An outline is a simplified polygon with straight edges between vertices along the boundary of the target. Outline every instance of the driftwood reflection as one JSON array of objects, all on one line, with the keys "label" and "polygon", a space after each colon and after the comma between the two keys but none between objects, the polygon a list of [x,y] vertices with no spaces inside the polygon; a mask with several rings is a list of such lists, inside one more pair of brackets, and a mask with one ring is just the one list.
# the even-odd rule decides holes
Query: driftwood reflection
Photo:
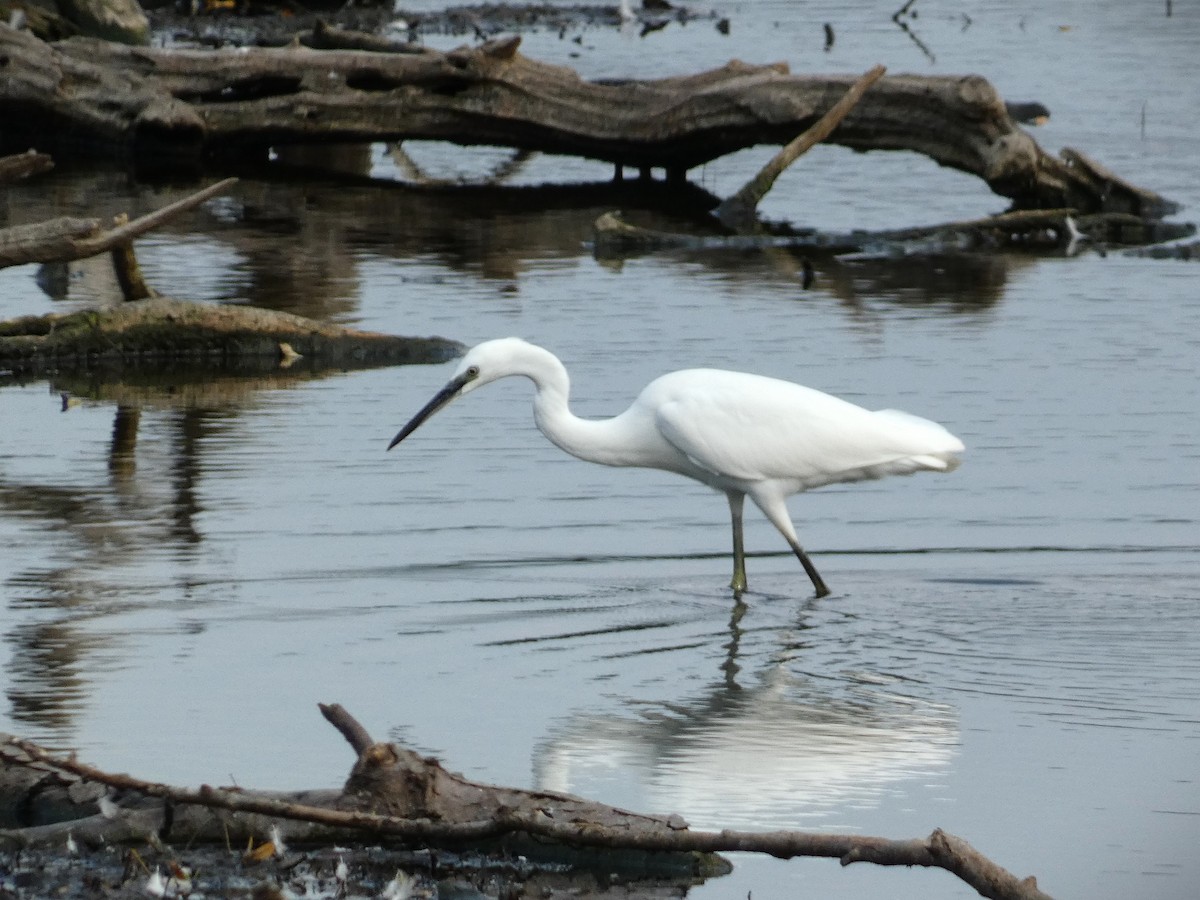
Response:
[{"label": "driftwood reflection", "polygon": [[[0,473],[0,516],[30,521],[60,534],[50,557],[37,565],[6,573],[12,612],[25,614],[10,616],[5,640],[11,650],[6,691],[12,718],[60,739],[67,737],[74,716],[85,708],[91,679],[110,665],[119,664],[123,638],[118,631],[96,626],[97,621],[137,607],[161,602],[161,583],[143,595],[123,581],[110,584],[105,572],[138,564],[149,566],[164,554],[179,559],[192,557],[203,535],[196,523],[203,509],[198,488],[206,471],[202,445],[225,430],[236,413],[191,407],[168,411],[164,430],[168,438],[154,449],[139,450],[138,437],[142,414],[136,406],[117,406],[108,457],[108,481],[97,486],[66,486],[16,481]],[[178,589],[183,596],[193,595],[196,586],[180,582]]]},{"label": "driftwood reflection", "polygon": [[[156,262],[151,242],[139,250],[144,270],[161,288],[175,288],[163,282],[187,273],[203,299],[235,301],[329,321],[353,314],[375,259],[420,261],[396,289],[397,303],[420,300],[422,278],[437,280],[447,271],[485,282],[511,294],[547,264],[589,257],[595,221],[604,213],[620,208],[645,227],[702,233],[712,228],[709,213],[718,199],[697,187],[638,181],[538,187],[456,186],[421,187],[345,173],[371,168],[371,155],[356,146],[326,157],[289,158],[293,165],[305,165],[303,182],[242,177],[236,198],[213,202],[164,226],[154,240],[189,247],[169,250],[169,263]],[[1029,264],[1016,257],[991,254],[868,258],[821,256],[776,248],[767,250],[678,253],[670,257],[745,290],[793,290],[797,300],[833,296],[857,316],[863,312],[862,297],[888,298],[876,303],[933,303],[951,314],[974,313],[999,301],[1011,267]],[[47,215],[82,214],[101,216],[126,208],[133,217],[188,193],[192,186],[132,186],[122,174],[95,172],[61,176],[50,189],[16,185],[13,199]],[[53,281],[53,296],[95,300],[70,294],[90,286],[60,276]],[[600,264],[619,269],[620,261],[601,260]],[[155,268],[170,264],[171,271],[158,274]]]},{"label": "driftwood reflection", "polygon": [[870,805],[899,783],[914,778],[926,779],[945,768],[957,752],[959,729],[954,709],[863,681],[857,684],[842,678],[818,679],[794,671],[790,665],[804,652],[800,634],[784,635],[784,645],[769,666],[744,687],[738,660],[745,607],[739,603],[733,610],[721,677],[691,699],[665,704],[636,705],[628,714],[581,714],[547,736],[534,751],[534,782],[542,789],[594,795],[605,793],[596,783],[635,784],[648,809],[680,813],[694,827],[804,827],[840,805],[851,803]]}]

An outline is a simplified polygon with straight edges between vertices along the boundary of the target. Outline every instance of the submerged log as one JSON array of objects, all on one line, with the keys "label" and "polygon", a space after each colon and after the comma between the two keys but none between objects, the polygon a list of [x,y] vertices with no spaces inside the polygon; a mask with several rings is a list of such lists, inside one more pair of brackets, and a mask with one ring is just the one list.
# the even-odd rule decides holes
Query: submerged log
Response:
[{"label": "submerged log", "polygon": [[441,338],[402,337],[346,328],[285,313],[250,307],[193,303],[159,297],[95,310],[27,317],[0,322],[0,367],[18,375],[81,372],[134,372],[175,367],[204,368],[207,372],[268,373],[282,368],[353,369],[405,364],[442,362],[460,355],[464,348],[457,342]]},{"label": "submerged log", "polygon": [[[0,55],[6,60],[0,86],[0,117],[6,121],[6,140],[28,145],[33,137],[57,139],[56,153],[105,153],[168,165],[223,156],[245,157],[283,144],[420,139],[503,146],[590,158],[645,170],[660,166],[674,177],[723,155],[758,144],[784,144],[814,124],[854,82],[853,76],[794,76],[785,65],[750,65],[735,61],[706,73],[653,80],[586,81],[571,69],[532,61],[520,54],[518,37],[445,52],[378,52],[314,49],[303,46],[206,51],[135,48],[80,37],[48,45],[29,34],[0,29]],[[1175,209],[1169,201],[1077,160],[1052,157],[1010,118],[996,89],[982,77],[893,75],[879,81],[830,136],[829,141],[858,150],[909,150],[979,177],[1018,206],[1120,212],[1155,218]]]},{"label": "submerged log", "polygon": [[[48,796],[69,808],[73,802],[100,803],[107,815],[76,821],[0,829],[0,847],[20,848],[80,841],[128,842],[148,839],[223,842],[243,838],[246,831],[278,841],[298,821],[307,841],[315,839],[326,828],[325,839],[337,839],[349,831],[434,846],[497,848],[486,842],[504,838],[504,853],[546,852],[554,846],[570,855],[589,847],[611,867],[635,853],[635,867],[682,866],[701,876],[729,871],[728,864],[715,854],[727,851],[761,852],[785,859],[800,856],[832,857],[843,863],[872,862],[879,865],[936,867],[951,872],[984,896],[1004,900],[1050,900],[1033,878],[1019,879],[989,860],[964,841],[937,828],[926,839],[894,840],[857,835],[798,832],[692,831],[679,817],[644,816],[556,792],[520,790],[473,782],[446,770],[436,761],[392,744],[377,743],[341,706],[322,706],[322,712],[348,739],[359,758],[341,794],[331,803],[328,793],[307,792],[289,800],[280,795],[203,786],[195,791],[104,772],[72,759],[60,758],[29,742],[0,736],[0,770],[22,796],[0,798],[8,808],[29,810],[47,802]],[[123,792],[120,806],[101,788],[105,803],[99,800],[96,785]],[[29,770],[36,773],[11,775],[8,770]],[[199,807],[199,818],[187,811]]]},{"label": "submerged log", "polygon": [[813,229],[782,234],[695,234],[661,231],[628,224],[615,212],[606,213],[595,220],[592,251],[600,259],[617,259],[664,251],[699,251],[783,248],[826,254],[863,254],[889,256],[1004,250],[1012,250],[1071,255],[1089,247],[1138,246],[1181,238],[1195,233],[1195,225],[1156,221],[1121,213],[1076,215],[1073,209],[1020,210],[980,219],[901,229],[837,232]]}]

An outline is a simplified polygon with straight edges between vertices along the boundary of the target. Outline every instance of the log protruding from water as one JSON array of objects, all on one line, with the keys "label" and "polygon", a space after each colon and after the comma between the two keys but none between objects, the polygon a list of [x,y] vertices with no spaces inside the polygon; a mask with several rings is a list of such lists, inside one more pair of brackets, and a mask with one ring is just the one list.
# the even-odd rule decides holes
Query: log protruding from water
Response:
[{"label": "log protruding from water", "polygon": [[[785,144],[818,121],[854,83],[854,76],[799,76],[782,64],[752,65],[735,60],[715,70],[661,79],[586,80],[569,68],[534,61],[519,53],[520,38],[511,37],[447,51],[397,52],[334,49],[249,47],[212,50],[138,48],[79,37],[47,45],[29,33],[0,29],[0,51],[8,61],[0,88],[0,112],[10,142],[59,141],[50,152],[110,156],[172,166],[224,157],[265,159],[271,147],[298,144],[426,139],[469,145],[485,144],[595,159],[643,171],[660,168],[676,176],[734,151],[761,144]],[[1081,212],[1121,212],[1156,218],[1175,208],[1163,197],[1045,152],[1010,116],[996,88],[979,76],[892,75],[878,81],[827,139],[855,150],[907,150],[974,175],[1021,208],[1073,208]]]}]

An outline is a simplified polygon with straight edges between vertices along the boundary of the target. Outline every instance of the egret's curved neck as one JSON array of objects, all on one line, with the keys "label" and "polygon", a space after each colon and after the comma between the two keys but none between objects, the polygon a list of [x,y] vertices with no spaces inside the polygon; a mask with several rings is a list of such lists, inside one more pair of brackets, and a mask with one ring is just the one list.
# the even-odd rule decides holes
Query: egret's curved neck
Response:
[{"label": "egret's curved neck", "polygon": [[588,420],[577,417],[569,409],[570,381],[567,371],[558,358],[548,351],[531,345],[525,373],[535,384],[534,415],[536,425],[549,440],[564,451],[584,460],[610,465],[621,464],[614,456],[616,449],[609,436],[609,420]]}]

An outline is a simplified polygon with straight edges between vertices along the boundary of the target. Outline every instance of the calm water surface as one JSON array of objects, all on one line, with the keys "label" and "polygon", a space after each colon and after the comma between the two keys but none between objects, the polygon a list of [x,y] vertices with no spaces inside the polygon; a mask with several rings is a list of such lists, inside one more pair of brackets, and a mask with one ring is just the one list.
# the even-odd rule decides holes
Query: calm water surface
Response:
[{"label": "calm water surface", "polygon": [[[594,217],[614,205],[600,190],[584,203],[555,191],[434,198],[390,187],[246,180],[228,197],[138,245],[149,280],[181,298],[255,303],[391,332],[478,340],[515,333],[555,349],[571,368],[579,414],[615,414],[657,373],[694,364],[744,368],[803,382],[873,407],[893,406],[945,422],[970,448],[959,472],[823,490],[793,500],[798,529],[835,593],[820,601],[770,525],[748,515],[750,593],[739,610],[728,595],[727,508],[718,494],[663,473],[596,468],[561,455],[532,426],[527,383],[499,383],[446,411],[390,455],[386,441],[447,378],[452,364],[181,390],[171,397],[43,380],[0,388],[1,727],[145,778],[291,788],[337,784],[353,760],[316,711],[317,701],[341,701],[374,733],[437,755],[474,778],[568,790],[636,809],[682,813],[695,827],[812,828],[910,838],[943,826],[1059,898],[1193,898],[1200,882],[1200,450],[1200,304],[1195,265],[1121,257],[818,261],[817,285],[802,291],[791,255],[658,256],[602,265],[584,247]],[[547,33],[526,38],[525,52],[597,75],[671,74],[740,59],[791,61],[795,70],[981,72],[1013,99],[1041,99],[1055,116],[1036,136],[1046,147],[1074,146],[1197,212],[1197,5],[1109,4],[921,3],[913,41],[891,22],[889,4],[733,4],[729,38],[702,21],[645,38],[592,29],[578,43]],[[835,228],[923,223],[999,211],[1004,204],[972,180],[906,156],[862,157],[821,147],[783,178],[766,205],[767,216]],[[947,874],[738,858],[735,874],[693,890],[693,897],[971,897]],[[5,196],[2,222],[157,206],[177,193],[112,175],[63,173]],[[6,316],[63,309],[107,295],[102,266],[0,271]],[[485,171],[506,155],[414,146],[413,159],[443,175]],[[766,158],[766,150],[715,163],[696,176],[714,194],[731,192]],[[534,159],[521,182],[603,180],[605,166]],[[381,178],[397,172],[382,147],[370,163]],[[834,51],[821,53],[823,21],[837,29]],[[61,412],[63,390],[94,397]],[[58,275],[53,301],[36,284]]]}]

